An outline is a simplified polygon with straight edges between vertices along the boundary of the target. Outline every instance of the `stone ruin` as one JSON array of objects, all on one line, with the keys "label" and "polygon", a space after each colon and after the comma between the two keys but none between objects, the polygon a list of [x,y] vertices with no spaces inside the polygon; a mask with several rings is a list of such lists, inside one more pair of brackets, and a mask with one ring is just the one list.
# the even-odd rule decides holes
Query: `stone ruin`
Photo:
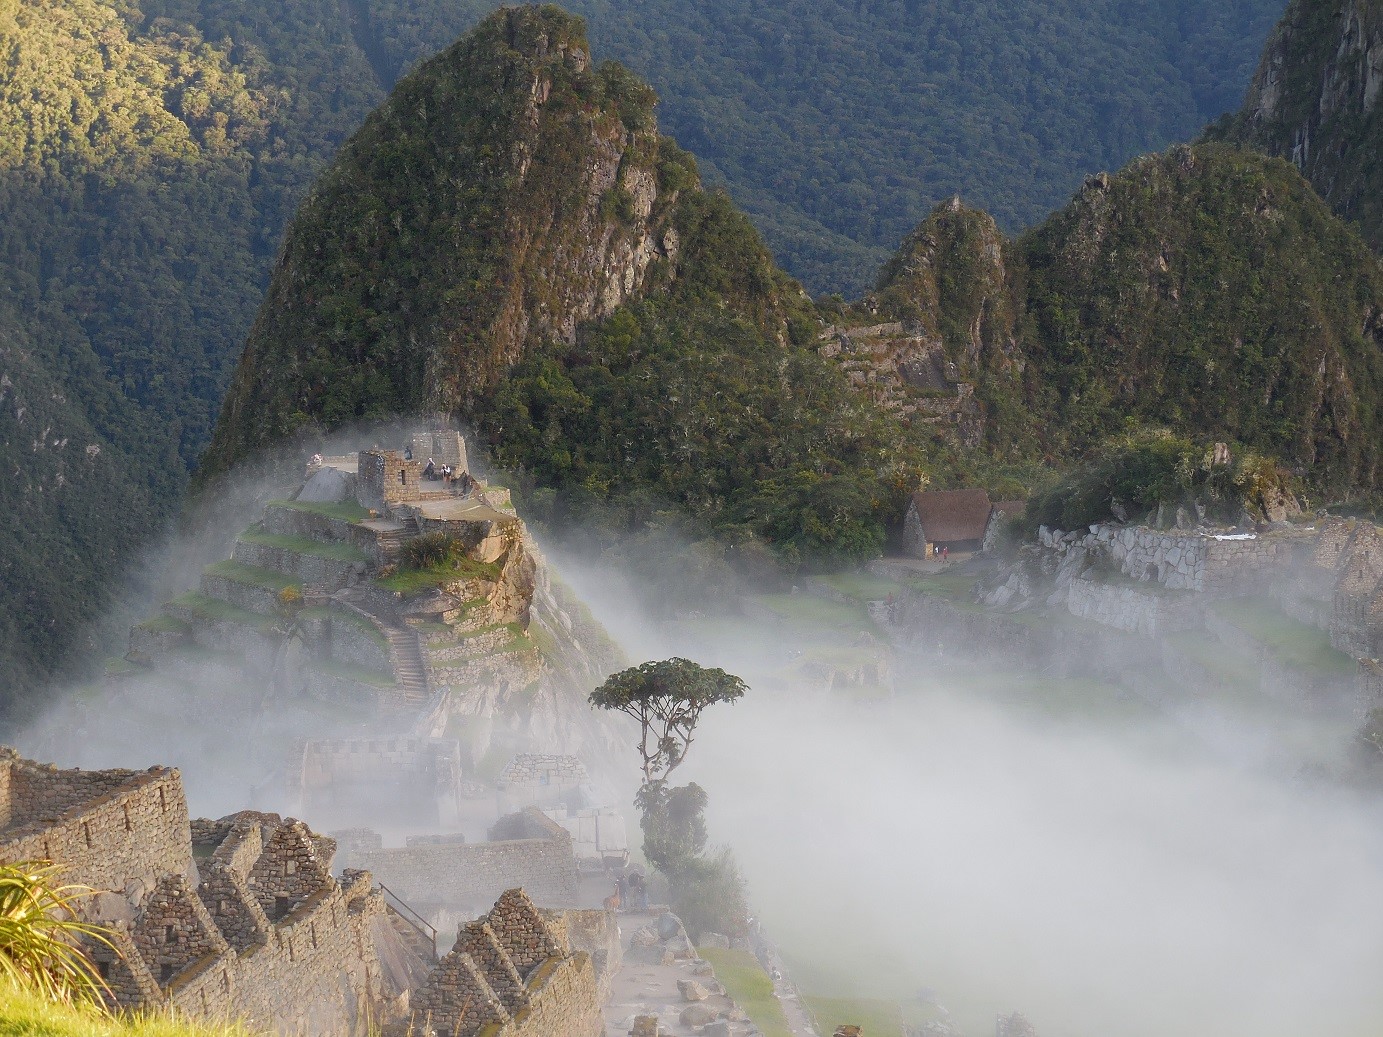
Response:
[{"label": "stone ruin", "polygon": [[[486,485],[467,470],[466,444],[456,432],[432,431],[413,436],[411,459],[399,451],[370,448],[345,457],[313,458],[297,491],[265,505],[261,519],[238,536],[231,557],[203,569],[198,588],[164,604],[161,614],[132,628],[129,653],[108,678],[116,690],[141,684],[177,697],[190,715],[222,716],[232,702],[253,713],[271,698],[312,698],[371,725],[372,745],[385,735],[392,745],[374,760],[341,745],[314,744],[284,769],[294,792],[309,806],[350,795],[366,771],[390,770],[390,780],[410,783],[414,799],[435,805],[438,823],[447,823],[463,779],[433,748],[420,755],[400,742],[448,736],[461,744],[459,764],[473,770],[498,742],[507,749],[569,752],[615,744],[613,721],[588,709],[584,693],[608,673],[615,649],[594,622],[571,619],[536,547],[512,507],[508,491]],[[407,544],[432,533],[446,533],[465,553],[454,572],[421,573],[401,565]],[[428,456],[455,466],[457,477],[448,482],[423,477]]]},{"label": "stone ruin", "polygon": [[455,826],[465,789],[460,744],[456,739],[403,736],[380,738],[307,739],[300,743],[295,757],[288,762],[289,794],[296,793],[301,812],[323,817],[354,816],[373,811],[444,828]]},{"label": "stone ruin", "polygon": [[410,837],[404,847],[384,847],[381,835],[367,829],[352,829],[343,835],[342,856],[353,866],[369,869],[383,884],[426,914],[473,910],[479,905],[490,902],[508,886],[522,885],[545,907],[571,907],[577,903],[579,883],[578,867],[571,834],[536,808],[532,807],[501,818],[489,829],[487,842],[468,843],[459,835]]},{"label": "stone ruin", "polygon": [[406,1034],[470,1037],[483,1033],[487,1037],[599,1037],[606,1032],[601,1012],[600,986],[592,956],[584,950],[572,950],[565,931],[539,911],[521,888],[504,891],[488,914],[462,927],[454,946],[413,996],[409,1019],[385,1030],[387,1037],[402,1037]]},{"label": "stone ruin", "polygon": [[347,872],[339,882],[330,874],[334,844],[299,821],[249,811],[214,821],[190,821],[179,772],[158,766],[144,772],[63,770],[27,761],[8,748],[0,756],[0,790],[5,826],[0,835],[0,860],[11,863],[44,859],[63,866],[63,880],[103,891],[81,905],[85,919],[109,928],[114,951],[97,944],[87,948],[122,1009],[173,1008],[201,1018],[239,1018],[251,1026],[304,1034],[364,1034],[369,1019],[386,1019],[403,1012],[408,989],[427,971],[426,951],[401,932],[408,929],[363,871]]},{"label": "stone ruin", "polygon": [[[84,947],[112,991],[113,1007],[135,1011],[170,1008],[201,1020],[238,1020],[251,1028],[298,1035],[434,1034],[459,1037],[599,1037],[603,1032],[601,1005],[622,958],[618,926],[609,911],[540,911],[522,889],[505,888],[488,914],[462,927],[453,950],[438,961],[433,932],[410,920],[407,908],[375,886],[368,871],[347,868],[338,882],[331,872],[336,843],[295,819],[246,810],[217,820],[190,820],[179,772],[158,766],[143,772],[62,770],[23,759],[11,748],[0,751],[0,862],[51,861],[63,867],[63,880],[100,891],[80,904],[83,919],[107,928],[112,947],[91,943]],[[568,839],[565,832],[536,812],[507,820],[504,836]]]}]

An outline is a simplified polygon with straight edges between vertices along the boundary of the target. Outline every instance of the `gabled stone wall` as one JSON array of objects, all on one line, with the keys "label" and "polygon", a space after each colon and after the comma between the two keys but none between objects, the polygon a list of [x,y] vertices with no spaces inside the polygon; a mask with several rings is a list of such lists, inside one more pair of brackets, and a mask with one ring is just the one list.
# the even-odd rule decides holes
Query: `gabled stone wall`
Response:
[{"label": "gabled stone wall", "polygon": [[178,771],[161,767],[146,772],[58,770],[20,759],[11,749],[0,753],[0,798],[8,824],[0,836],[0,861],[51,860],[65,867],[64,880],[110,891],[85,902],[88,916],[109,928],[115,949],[95,944],[88,949],[122,1008],[139,1009],[170,1007],[197,1017],[240,1019],[251,1029],[305,1035],[364,1035],[371,1019],[387,1022],[405,990],[386,977],[382,956],[396,966],[417,958],[388,923],[386,904],[366,873],[351,873],[343,886],[329,874],[335,842],[311,832],[303,822],[250,811],[219,820],[190,822]]},{"label": "gabled stone wall", "polygon": [[463,927],[452,951],[445,956],[413,999],[409,1031],[463,1037],[595,1037],[604,1033],[600,996],[591,957],[583,951],[573,952],[561,933],[519,888],[505,891],[487,915]]},{"label": "gabled stone wall", "polygon": [[146,772],[122,770],[97,771],[63,770],[21,759],[12,749],[0,751],[0,794],[6,826],[0,833],[0,861],[48,860],[63,863],[65,881],[98,889],[122,891],[135,882],[148,889],[160,874],[186,871],[191,858],[188,810],[178,770],[155,767]]}]

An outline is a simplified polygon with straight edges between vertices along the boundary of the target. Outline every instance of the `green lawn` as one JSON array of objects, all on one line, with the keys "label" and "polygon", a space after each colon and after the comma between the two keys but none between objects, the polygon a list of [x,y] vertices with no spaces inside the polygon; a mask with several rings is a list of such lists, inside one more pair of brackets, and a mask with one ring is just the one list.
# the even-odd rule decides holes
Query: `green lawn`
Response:
[{"label": "green lawn", "polygon": [[171,604],[185,608],[201,619],[212,622],[230,622],[251,627],[266,635],[271,635],[277,633],[277,621],[274,617],[251,611],[197,592],[189,592],[174,600]]},{"label": "green lawn", "polygon": [[774,994],[772,980],[763,970],[754,955],[747,951],[712,948],[700,948],[697,953],[713,966],[717,980],[724,986],[727,993],[749,1016],[752,1022],[768,1037],[793,1037],[782,1007]]},{"label": "green lawn", "polygon": [[868,999],[827,998],[804,996],[803,1000],[817,1025],[818,1033],[830,1035],[839,1025],[856,1025],[861,1027],[863,1037],[902,1037],[902,1013],[897,1002]]},{"label": "green lawn", "polygon": [[319,515],[333,519],[350,522],[356,522],[369,518],[369,511],[353,501],[334,503],[276,500],[268,502],[267,507],[285,509]]},{"label": "green lawn", "polygon": [[292,587],[301,587],[301,581],[277,571],[243,564],[230,560],[225,560],[206,567],[204,572],[209,575],[224,578],[244,585],[257,587],[277,592]]},{"label": "green lawn", "polygon": [[138,1016],[110,1016],[88,1009],[56,1004],[20,988],[12,980],[0,980],[0,1037],[250,1037],[251,1031],[237,1025],[221,1023],[198,1023],[167,1013],[155,1013]]},{"label": "green lawn", "polygon": [[821,576],[816,578],[822,584],[843,595],[862,602],[885,600],[891,595],[896,596],[906,589],[903,584],[895,580],[877,576],[869,572],[858,571]]},{"label": "green lawn", "polygon": [[1270,602],[1261,600],[1235,599],[1216,603],[1210,607],[1219,616],[1262,644],[1281,662],[1295,669],[1326,672],[1344,676],[1355,672],[1358,666],[1353,658],[1331,647],[1328,632],[1288,616]]},{"label": "green lawn", "polygon": [[275,534],[255,531],[247,531],[238,538],[244,542],[347,563],[366,562],[367,558],[363,551],[353,545],[337,542],[320,542],[307,537]]}]

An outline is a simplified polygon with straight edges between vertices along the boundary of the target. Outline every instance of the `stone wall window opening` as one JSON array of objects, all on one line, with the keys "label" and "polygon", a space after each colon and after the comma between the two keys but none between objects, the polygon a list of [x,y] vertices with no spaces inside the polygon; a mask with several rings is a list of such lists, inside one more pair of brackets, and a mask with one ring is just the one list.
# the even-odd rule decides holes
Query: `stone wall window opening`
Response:
[{"label": "stone wall window opening", "polygon": [[165,963],[160,966],[159,981],[160,985],[166,985],[173,977],[175,970],[175,966],[170,963]]},{"label": "stone wall window opening", "polygon": [[82,827],[85,844],[89,848],[93,847],[92,837],[89,822],[83,822]]},{"label": "stone wall window opening", "polygon": [[399,479],[400,485],[406,485],[406,470],[400,468],[399,473]]},{"label": "stone wall window opening", "polygon": [[160,811],[166,814],[167,810],[166,791],[164,787],[160,786],[159,791]]},{"label": "stone wall window opening", "polygon": [[124,830],[127,832],[132,832],[133,828],[129,805],[127,804],[122,804],[123,820]]},{"label": "stone wall window opening", "polygon": [[278,920],[283,918],[289,913],[290,907],[290,897],[283,895],[275,896],[274,913],[274,920]]},{"label": "stone wall window opening", "polygon": [[110,978],[111,962],[106,960],[100,960],[96,962],[98,976],[104,981],[108,982]]},{"label": "stone wall window opening", "polygon": [[170,944],[174,943],[176,939],[176,927],[170,924],[165,927],[165,943]]}]

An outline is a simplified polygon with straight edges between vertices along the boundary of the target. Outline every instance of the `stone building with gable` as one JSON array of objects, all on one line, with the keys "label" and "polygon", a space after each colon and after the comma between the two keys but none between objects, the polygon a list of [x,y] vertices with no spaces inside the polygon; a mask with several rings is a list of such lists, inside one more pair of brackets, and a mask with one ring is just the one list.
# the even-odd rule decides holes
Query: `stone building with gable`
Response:
[{"label": "stone building with gable", "polygon": [[144,772],[64,770],[22,759],[13,749],[0,752],[0,862],[51,861],[63,867],[63,880],[100,891],[82,903],[84,917],[109,929],[113,948],[94,945],[87,949],[122,1009],[172,1008],[201,1018],[238,1018],[253,1027],[303,1035],[365,1033],[369,1022],[405,1012],[408,991],[426,975],[431,949],[422,947],[365,872],[346,872],[340,882],[330,873],[335,844],[296,820],[247,811],[215,821],[190,821],[180,776],[175,769],[156,767]]}]

